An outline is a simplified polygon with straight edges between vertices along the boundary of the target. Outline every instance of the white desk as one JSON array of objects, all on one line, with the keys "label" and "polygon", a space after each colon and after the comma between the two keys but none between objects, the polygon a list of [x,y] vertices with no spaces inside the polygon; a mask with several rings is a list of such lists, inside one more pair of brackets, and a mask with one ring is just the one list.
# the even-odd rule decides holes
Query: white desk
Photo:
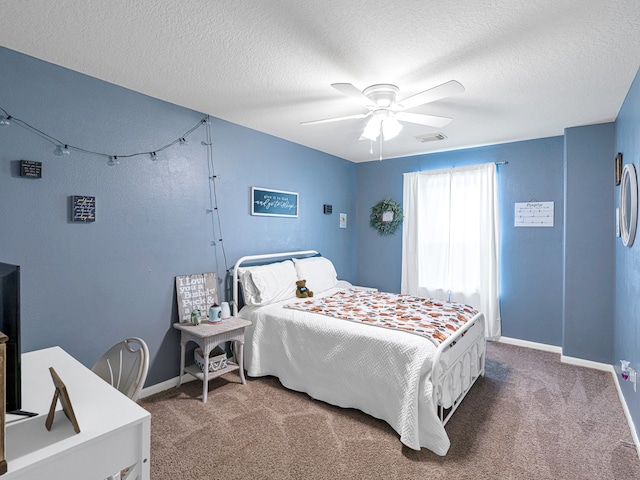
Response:
[{"label": "white desk", "polygon": [[[26,418],[14,421],[15,416],[7,415],[6,440],[6,455],[8,472],[0,476],[0,480],[26,479],[79,480],[103,480],[124,468],[132,466],[126,479],[137,480],[150,480],[150,413],[109,385],[59,347],[52,348],[22,354],[22,410],[39,413],[37,417]],[[81,432],[76,434],[71,423],[64,414],[59,399],[51,431],[46,431],[45,422],[55,389],[48,367],[53,367],[65,384]]]}]

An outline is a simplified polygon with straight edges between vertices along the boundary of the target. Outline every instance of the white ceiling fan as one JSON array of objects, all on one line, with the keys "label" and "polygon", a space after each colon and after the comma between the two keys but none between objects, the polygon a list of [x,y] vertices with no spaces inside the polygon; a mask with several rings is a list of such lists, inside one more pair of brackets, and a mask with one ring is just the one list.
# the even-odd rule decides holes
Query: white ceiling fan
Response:
[{"label": "white ceiling fan", "polygon": [[385,140],[389,140],[397,136],[403,128],[401,122],[407,122],[440,128],[448,124],[453,118],[419,113],[411,113],[406,110],[464,92],[464,87],[458,81],[452,80],[427,90],[400,100],[396,100],[399,90],[397,86],[390,84],[377,84],[367,87],[362,92],[350,83],[336,83],[331,86],[366,107],[369,111],[365,113],[312,121],[302,122],[301,125],[311,125],[339,121],[371,117],[365,127],[360,139],[368,139],[374,141],[380,136]]}]

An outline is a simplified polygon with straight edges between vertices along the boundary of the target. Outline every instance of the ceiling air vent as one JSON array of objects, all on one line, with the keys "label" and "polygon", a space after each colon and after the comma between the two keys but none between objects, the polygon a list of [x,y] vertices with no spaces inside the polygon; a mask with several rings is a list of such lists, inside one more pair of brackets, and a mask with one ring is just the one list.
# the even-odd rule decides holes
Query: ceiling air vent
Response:
[{"label": "ceiling air vent", "polygon": [[414,137],[418,140],[423,143],[434,141],[439,141],[443,140],[447,138],[443,133],[440,132],[436,133],[430,133]]}]

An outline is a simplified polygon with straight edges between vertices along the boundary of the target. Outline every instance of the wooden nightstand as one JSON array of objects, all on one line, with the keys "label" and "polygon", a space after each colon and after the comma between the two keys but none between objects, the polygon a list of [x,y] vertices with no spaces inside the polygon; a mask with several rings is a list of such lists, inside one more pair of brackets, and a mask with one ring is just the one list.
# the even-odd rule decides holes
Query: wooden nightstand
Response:
[{"label": "wooden nightstand", "polygon": [[[242,384],[246,383],[244,374],[243,359],[244,333],[246,328],[252,322],[236,317],[228,317],[217,323],[210,323],[206,322],[196,326],[191,324],[183,323],[176,323],[172,326],[181,331],[181,352],[180,379],[178,387],[182,384],[184,373],[187,373],[203,381],[203,403],[207,402],[208,381],[219,376],[232,371],[239,370],[239,374]],[[235,362],[229,361],[227,367],[213,372],[208,372],[208,367],[203,371],[196,365],[185,366],[186,344],[190,341],[195,342],[202,350],[204,359],[208,359],[211,351],[219,344],[229,341],[235,342]]]}]

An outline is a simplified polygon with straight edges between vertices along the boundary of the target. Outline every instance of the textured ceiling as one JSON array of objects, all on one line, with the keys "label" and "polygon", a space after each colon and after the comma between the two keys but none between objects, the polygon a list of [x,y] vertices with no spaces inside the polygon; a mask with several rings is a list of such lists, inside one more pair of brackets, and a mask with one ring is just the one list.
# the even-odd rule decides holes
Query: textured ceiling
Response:
[{"label": "textured ceiling", "polygon": [[[614,120],[640,64],[640,3],[636,0],[444,0],[315,0],[108,0],[0,0],[0,45],[148,95],[356,162],[378,159],[380,146],[358,140],[365,121],[360,119],[302,127],[301,122],[367,112],[361,106],[329,86],[333,83],[352,83],[361,90],[378,82],[398,85],[403,98],[453,79],[465,85],[465,93],[410,110],[414,112],[454,117],[452,122],[441,130],[407,123],[398,138],[383,143],[383,156],[387,158],[563,134],[564,128]],[[414,137],[441,131],[447,139],[423,144]]]}]

